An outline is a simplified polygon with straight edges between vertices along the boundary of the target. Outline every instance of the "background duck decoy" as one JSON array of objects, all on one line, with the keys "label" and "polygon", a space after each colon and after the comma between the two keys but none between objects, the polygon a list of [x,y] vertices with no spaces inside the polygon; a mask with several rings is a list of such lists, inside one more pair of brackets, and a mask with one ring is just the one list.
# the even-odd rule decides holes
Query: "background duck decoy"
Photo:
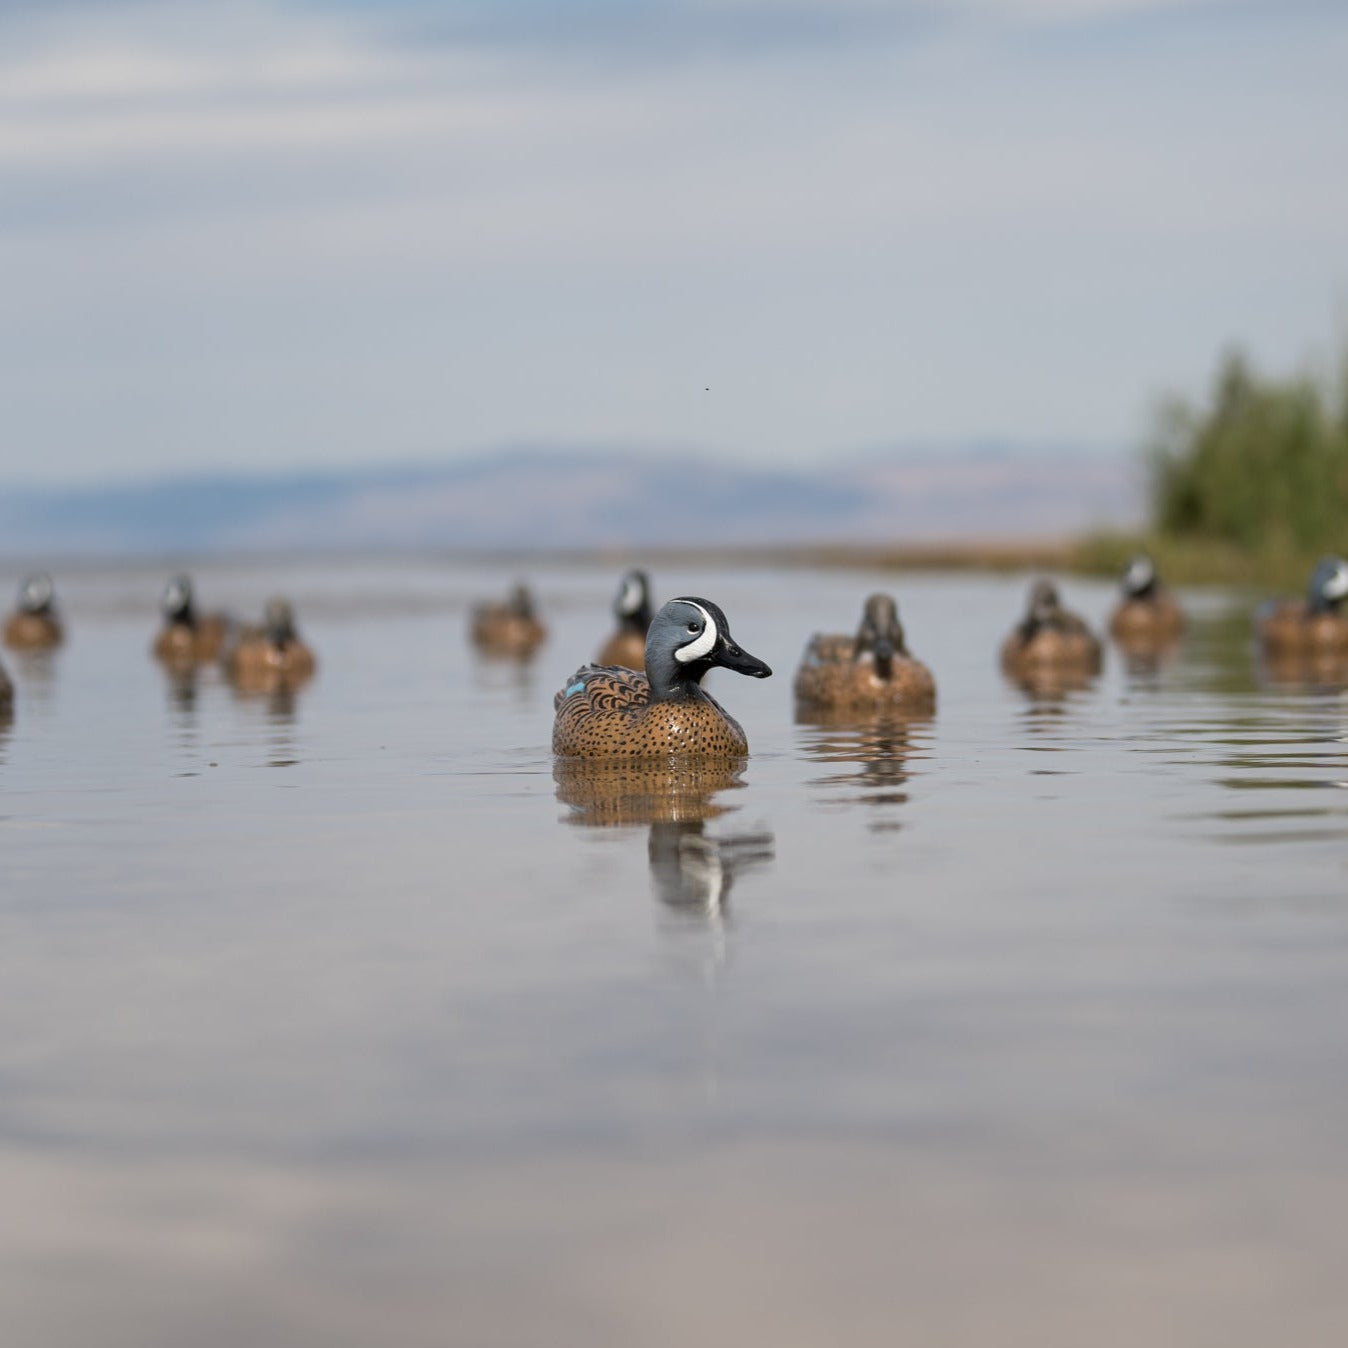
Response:
[{"label": "background duck decoy", "polygon": [[316,659],[312,651],[297,635],[291,603],[281,598],[273,598],[266,605],[263,627],[243,630],[235,644],[226,654],[224,662],[226,673],[237,689],[243,692],[273,693],[279,690],[292,690],[307,681],[316,670]]},{"label": "background duck decoy", "polygon": [[476,646],[486,654],[522,658],[532,655],[546,638],[546,628],[538,618],[532,596],[527,586],[521,583],[515,585],[505,603],[484,603],[475,607],[472,614],[471,637]]},{"label": "background duck decoy", "polygon": [[12,681],[8,673],[3,666],[0,666],[0,717],[8,718],[12,709],[14,698],[14,690]]},{"label": "background duck decoy", "polygon": [[1336,557],[1327,557],[1317,565],[1310,579],[1305,599],[1275,601],[1263,607],[1257,615],[1256,624],[1261,644],[1266,654],[1273,657],[1341,653],[1348,653],[1348,584],[1348,562]]},{"label": "background duck decoy", "polygon": [[1161,582],[1154,561],[1145,554],[1138,554],[1130,562],[1121,580],[1122,596],[1110,619],[1109,628],[1111,635],[1123,645],[1165,644],[1178,638],[1185,626],[1181,608],[1171,593]]},{"label": "background duck decoy", "polygon": [[843,634],[816,634],[808,643],[795,678],[794,690],[797,701],[810,706],[859,710],[891,708],[917,712],[934,710],[937,686],[929,669],[908,653],[895,602],[889,595],[876,593],[865,601],[861,623],[854,637]]},{"label": "background duck decoy", "polygon": [[53,581],[44,572],[27,576],[20,585],[17,607],[7,620],[4,631],[4,643],[11,648],[18,650],[38,650],[56,646],[63,640],[64,630],[56,608]]},{"label": "background duck decoy", "polygon": [[1046,579],[1038,579],[1032,584],[1026,616],[1007,637],[1001,648],[1001,663],[1004,671],[1033,693],[1055,694],[1070,688],[1086,686],[1102,667],[1102,647],[1083,619],[1062,606],[1056,587]]},{"label": "background duck decoy", "polygon": [[644,669],[646,638],[652,616],[652,607],[648,575],[642,570],[634,569],[627,572],[622,579],[612,608],[619,624],[598,654],[595,663],[605,666],[622,666],[640,671]]},{"label": "background duck decoy", "polygon": [[674,756],[737,758],[748,753],[747,739],[738,723],[699,685],[708,672],[718,666],[761,679],[772,674],[769,666],[741,649],[732,639],[725,615],[717,605],[703,598],[683,597],[666,602],[651,623],[646,645],[645,674],[614,666],[585,666],[575,672],[554,698],[553,752],[568,756],[602,758],[660,758]]},{"label": "background duck decoy", "polygon": [[173,667],[188,667],[217,660],[224,648],[228,630],[227,620],[220,614],[201,615],[197,613],[191,579],[185,575],[177,575],[167,583],[161,601],[161,610],[164,621],[152,647],[155,658]]}]

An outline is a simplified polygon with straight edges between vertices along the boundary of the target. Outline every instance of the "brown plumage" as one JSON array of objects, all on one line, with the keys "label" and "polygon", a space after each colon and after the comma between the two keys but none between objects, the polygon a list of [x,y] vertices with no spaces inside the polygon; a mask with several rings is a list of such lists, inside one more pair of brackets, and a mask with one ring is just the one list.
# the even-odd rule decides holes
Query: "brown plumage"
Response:
[{"label": "brown plumage", "polygon": [[1262,649],[1267,656],[1312,657],[1348,653],[1348,562],[1328,556],[1317,565],[1311,576],[1304,599],[1278,601],[1265,606],[1257,615],[1256,626]]},{"label": "brown plumage", "polygon": [[185,669],[218,659],[225,647],[229,628],[228,620],[221,614],[197,615],[190,578],[183,574],[172,578],[166,586],[161,603],[164,622],[153,644],[152,654],[171,669]]},{"label": "brown plumage", "polygon": [[1184,618],[1181,608],[1169,590],[1162,585],[1153,562],[1147,554],[1139,554],[1130,561],[1122,579],[1122,596],[1110,619],[1109,630],[1114,639],[1127,650],[1142,654],[1157,651],[1178,639],[1184,628]]},{"label": "brown plumage", "polygon": [[703,820],[722,814],[727,807],[713,803],[713,796],[723,791],[742,786],[740,760],[713,760],[678,763],[669,759],[637,761],[558,757],[553,768],[558,800],[572,809],[571,820],[589,827]]},{"label": "brown plumage", "polygon": [[238,691],[250,693],[273,693],[279,690],[293,690],[309,680],[316,670],[316,659],[311,649],[297,636],[291,605],[283,599],[274,599],[268,602],[263,627],[243,630],[236,642],[223,659],[226,673]]},{"label": "brown plumage", "polygon": [[717,665],[756,677],[768,677],[770,668],[735,645],[723,612],[709,600],[685,597],[669,601],[653,620],[647,642],[645,674],[619,667],[586,666],[575,672],[554,699],[553,751],[559,755],[597,759],[739,758],[748,753],[748,742],[740,725],[699,685],[707,672]]},{"label": "brown plumage", "polygon": [[930,670],[908,653],[896,606],[890,595],[874,594],[866,600],[860,626],[854,638],[839,634],[816,634],[808,643],[793,685],[799,703],[816,707],[858,710],[890,709],[929,713],[936,705],[936,685]]},{"label": "brown plumage", "polygon": [[514,587],[506,603],[487,603],[479,605],[472,611],[471,638],[480,651],[491,655],[522,658],[532,655],[546,638],[546,629],[537,617],[532,597],[526,586],[519,584]]},{"label": "brown plumage", "polygon": [[50,578],[42,573],[25,578],[20,587],[18,605],[5,624],[3,639],[6,646],[16,650],[39,650],[55,647],[63,641],[64,629],[55,605],[54,590]]},{"label": "brown plumage", "polygon": [[1027,615],[1006,639],[1001,648],[1001,664],[1006,673],[1023,682],[1048,686],[1075,686],[1098,673],[1103,662],[1100,643],[1080,617],[1062,607],[1056,588],[1050,581],[1040,579],[1032,586]]}]

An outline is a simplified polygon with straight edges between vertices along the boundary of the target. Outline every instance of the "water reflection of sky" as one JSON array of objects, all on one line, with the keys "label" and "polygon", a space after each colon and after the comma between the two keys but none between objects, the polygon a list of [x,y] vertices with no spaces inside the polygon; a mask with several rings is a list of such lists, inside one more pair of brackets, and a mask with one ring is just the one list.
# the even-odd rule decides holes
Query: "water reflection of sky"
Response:
[{"label": "water reflection of sky", "polygon": [[[195,1341],[362,1342],[443,1342],[451,1304],[468,1340],[651,1342],[738,1325],[803,1344],[841,1315],[859,1342],[890,1342],[899,1312],[928,1339],[1035,1321],[1038,1343],[1078,1343],[1086,1303],[1111,1306],[1147,1341],[1265,1343],[1276,1326],[1322,1340],[1346,1309],[1330,1268],[1342,1262],[1348,933],[1348,715],[1338,694],[1263,682],[1225,598],[1199,595],[1190,643],[1141,680],[1110,653],[1101,680],[1046,706],[1004,682],[995,649],[1023,603],[1023,579],[917,576],[895,586],[913,648],[938,674],[941,707],[929,723],[796,724],[789,675],[808,632],[847,624],[879,576],[669,571],[657,587],[716,596],[743,642],[778,672],[767,684],[713,674],[715,692],[744,724],[755,754],[741,774],[696,783],[568,782],[549,756],[550,694],[606,635],[613,574],[567,566],[536,577],[553,635],[525,682],[482,674],[462,636],[471,598],[500,588],[494,571],[411,561],[296,568],[284,577],[321,668],[284,706],[238,697],[209,672],[188,691],[169,683],[146,657],[162,576],[134,571],[63,578],[72,638],[44,674],[17,667],[18,713],[0,742],[6,882],[0,904],[0,1173],[24,1222],[8,1224],[0,1255],[19,1274],[0,1294],[23,1343],[80,1344],[106,1322],[137,1344]],[[260,568],[202,570],[202,594],[247,612],[277,583]],[[1109,603],[1104,586],[1071,584],[1073,605],[1098,623]]]}]

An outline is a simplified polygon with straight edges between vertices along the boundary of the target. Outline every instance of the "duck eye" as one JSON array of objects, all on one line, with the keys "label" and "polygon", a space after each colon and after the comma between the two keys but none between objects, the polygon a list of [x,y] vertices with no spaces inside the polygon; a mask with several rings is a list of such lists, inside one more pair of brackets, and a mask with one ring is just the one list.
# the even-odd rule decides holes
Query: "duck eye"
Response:
[{"label": "duck eye", "polygon": [[697,633],[700,629],[700,624],[696,622],[689,622],[687,630],[691,633]]}]

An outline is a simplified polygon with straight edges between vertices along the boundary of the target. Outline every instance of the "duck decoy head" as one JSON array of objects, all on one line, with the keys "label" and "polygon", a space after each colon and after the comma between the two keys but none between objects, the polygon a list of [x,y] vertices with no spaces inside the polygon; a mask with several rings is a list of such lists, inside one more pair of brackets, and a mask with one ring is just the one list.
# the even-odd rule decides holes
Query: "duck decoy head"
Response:
[{"label": "duck decoy head", "polygon": [[1031,588],[1026,616],[1020,627],[1023,639],[1030,640],[1041,629],[1059,624],[1062,612],[1060,599],[1055,585],[1045,577],[1035,580]]},{"label": "duck decoy head", "polygon": [[1325,557],[1315,568],[1310,581],[1308,593],[1308,608],[1316,613],[1334,612],[1348,595],[1348,562],[1336,557]]},{"label": "duck decoy head", "polygon": [[651,601],[648,575],[640,569],[632,569],[623,576],[613,606],[614,614],[621,623],[644,629],[648,628],[651,618]]},{"label": "duck decoy head", "polygon": [[906,654],[905,636],[898,615],[896,603],[891,596],[881,593],[871,595],[865,602],[862,621],[854,644],[854,657],[868,652],[872,655],[877,673],[883,678],[891,673],[894,656]]},{"label": "duck decoy head", "polygon": [[654,617],[648,633],[646,651],[647,674],[656,696],[669,696],[679,685],[698,684],[712,668],[721,667],[755,678],[766,678],[773,673],[767,664],[746,652],[733,640],[724,612],[711,601],[696,597],[680,597],[667,602]]},{"label": "duck decoy head", "polygon": [[511,613],[519,617],[529,619],[534,617],[535,609],[532,595],[528,587],[523,582],[515,584],[510,591],[507,606]]},{"label": "duck decoy head", "polygon": [[166,622],[173,625],[192,625],[194,621],[192,585],[189,576],[180,574],[171,578],[166,585],[161,598],[161,611]]},{"label": "duck decoy head", "polygon": [[50,613],[54,600],[54,587],[51,577],[45,573],[34,573],[24,578],[19,591],[18,606],[22,612],[35,615]]},{"label": "duck decoy head", "polygon": [[283,650],[297,638],[292,605],[286,599],[276,597],[268,600],[264,612],[264,626],[269,641],[276,647]]},{"label": "duck decoy head", "polygon": [[1138,553],[1131,559],[1123,575],[1122,587],[1125,597],[1131,599],[1144,599],[1150,597],[1156,590],[1159,580],[1153,560],[1146,553]]}]

